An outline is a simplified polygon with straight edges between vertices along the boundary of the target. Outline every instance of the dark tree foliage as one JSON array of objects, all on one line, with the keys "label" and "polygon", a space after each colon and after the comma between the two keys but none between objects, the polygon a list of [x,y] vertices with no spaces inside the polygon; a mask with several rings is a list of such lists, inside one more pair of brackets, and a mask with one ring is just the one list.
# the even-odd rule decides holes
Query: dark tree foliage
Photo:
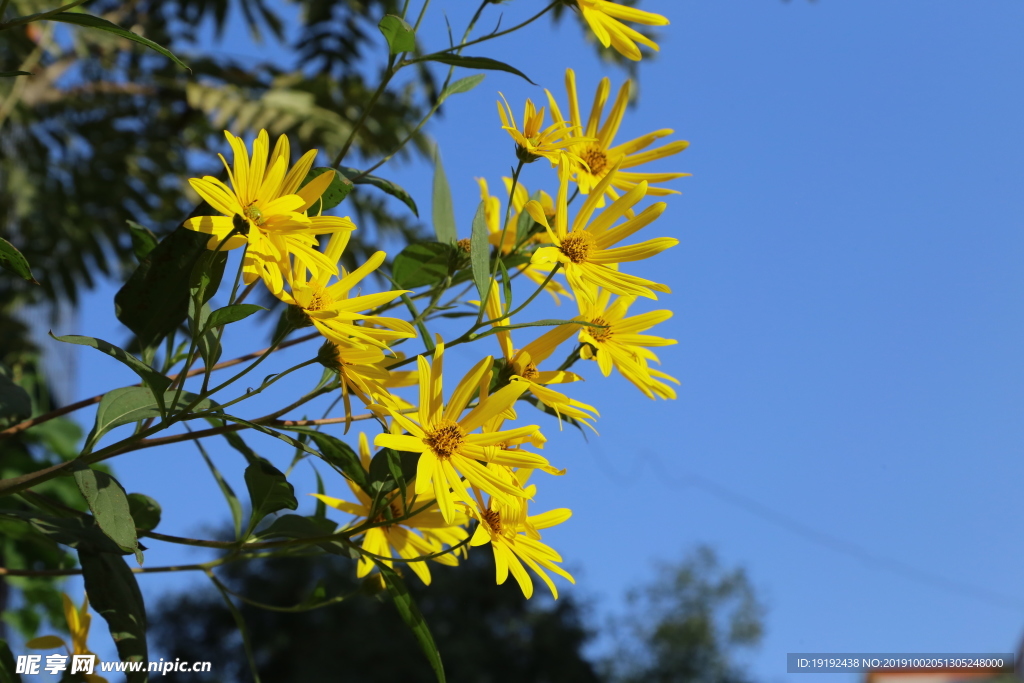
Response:
[{"label": "dark tree foliage", "polygon": [[761,640],[764,608],[758,601],[743,568],[728,569],[721,566],[713,550],[702,545],[680,564],[661,566],[656,581],[631,593],[629,597],[630,611],[617,630],[621,643],[617,656],[607,661],[609,677],[617,683],[745,683],[749,678],[735,660],[739,651],[754,646]]},{"label": "dark tree foliage", "polygon": [[[299,557],[229,564],[218,575],[233,592],[262,603],[284,607],[302,603],[320,584],[328,596],[353,595],[344,601],[312,611],[290,613],[270,611],[242,603],[240,607],[248,626],[261,679],[280,683],[332,680],[343,670],[345,682],[407,681],[429,683],[436,680],[414,639],[384,593],[369,596],[353,575],[353,563],[340,557],[331,562],[311,562]],[[580,653],[589,636],[578,605],[572,598],[526,600],[514,581],[495,586],[493,562],[487,552],[475,552],[456,569],[432,564],[433,585],[425,588],[407,571],[409,588],[432,631],[446,668],[447,681],[482,683],[530,683],[596,682],[600,680],[591,664]],[[159,645],[165,658],[214,662],[212,674],[189,674],[189,681],[243,682],[252,680],[236,624],[218,592],[212,589],[166,598],[151,615],[151,642]]]}]

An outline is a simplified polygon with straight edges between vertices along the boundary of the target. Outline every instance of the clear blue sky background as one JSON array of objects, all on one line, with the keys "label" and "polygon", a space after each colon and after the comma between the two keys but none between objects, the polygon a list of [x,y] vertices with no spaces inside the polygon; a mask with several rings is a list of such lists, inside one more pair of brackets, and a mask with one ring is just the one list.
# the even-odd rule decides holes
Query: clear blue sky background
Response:
[{"label": "clear blue sky background", "polygon": [[[663,351],[664,369],[684,381],[677,402],[650,402],[618,376],[604,381],[593,366],[572,395],[601,409],[600,437],[588,440],[546,422],[547,456],[570,471],[563,479],[541,478],[537,509],[568,505],[573,520],[545,534],[579,579],[573,594],[593,600],[599,619],[617,612],[626,590],[652,577],[655,563],[677,559],[700,542],[714,546],[726,564],[745,566],[768,608],[764,643],[749,659],[751,673],[766,682],[784,679],[787,651],[983,652],[1016,650],[1024,623],[1023,555],[1019,549],[1024,401],[1024,295],[1023,91],[1024,6],[1012,0],[968,2],[921,0],[675,2],[648,0],[640,6],[669,16],[659,57],[642,63],[640,105],[626,114],[623,137],[670,126],[693,146],[659,168],[694,173],[672,186],[683,191],[648,233],[678,237],[680,246],[636,269],[675,290],[656,304],[677,314],[658,331],[680,343]],[[500,88],[519,111],[523,98],[544,93],[510,76],[492,73],[476,91],[459,96],[429,131],[440,142],[464,235],[478,201],[473,176],[486,176],[496,190],[512,162],[510,141],[498,126],[494,103]],[[116,460],[117,473],[128,490],[149,493],[165,506],[165,532],[200,535],[227,519],[225,507],[193,446],[139,452]],[[513,63],[564,100],[564,67],[575,67],[585,101],[604,73],[617,85],[626,75],[594,57],[576,20],[554,27],[541,22],[528,32],[472,51]],[[119,365],[79,352],[79,396],[135,382]],[[90,299],[74,332],[121,340],[106,288]],[[442,47],[443,9],[459,31],[471,2],[434,2],[422,33],[427,46]],[[430,169],[420,165],[381,169],[413,194],[428,213]],[[490,9],[481,26],[492,25],[501,10],[506,27],[542,6],[522,0]],[[141,577],[150,604],[160,591],[201,583],[197,576]],[[241,458],[211,440],[215,458],[243,492]],[[154,543],[146,564],[194,560],[202,556]],[[554,173],[537,163],[523,176],[527,187],[554,190]],[[283,467],[290,456],[270,440],[252,437],[262,452]],[[242,415],[259,415],[278,404],[259,398]],[[307,468],[298,470],[297,491],[314,490]],[[259,54],[236,38],[221,50]],[[304,350],[281,359],[279,369],[308,357]],[[319,377],[312,370],[293,385],[298,389]],[[479,356],[453,352],[465,364]],[[859,677],[829,676],[836,683]]]}]

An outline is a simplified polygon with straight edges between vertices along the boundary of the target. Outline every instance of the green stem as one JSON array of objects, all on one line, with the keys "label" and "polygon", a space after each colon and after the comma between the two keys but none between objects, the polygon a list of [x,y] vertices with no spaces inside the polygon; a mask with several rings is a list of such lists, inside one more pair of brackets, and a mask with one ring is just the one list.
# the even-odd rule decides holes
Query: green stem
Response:
[{"label": "green stem", "polygon": [[428,61],[433,55],[462,49],[468,46],[477,44],[506,35],[526,26],[535,21],[558,5],[563,0],[556,0],[539,12],[523,22],[503,31],[498,31],[481,37],[477,39],[444,49],[430,55],[404,62],[402,66],[423,61]]},{"label": "green stem", "polygon": [[390,54],[384,77],[364,109],[360,117],[348,137],[341,150],[335,158],[332,166],[335,167],[339,166],[353,144],[358,134],[376,103],[385,90],[390,81],[396,72],[395,66],[395,56]]}]

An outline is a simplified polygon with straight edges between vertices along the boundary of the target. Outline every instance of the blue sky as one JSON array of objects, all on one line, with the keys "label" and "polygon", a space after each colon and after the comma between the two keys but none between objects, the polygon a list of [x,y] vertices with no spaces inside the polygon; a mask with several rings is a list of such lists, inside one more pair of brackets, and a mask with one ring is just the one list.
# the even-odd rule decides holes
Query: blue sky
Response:
[{"label": "blue sky", "polygon": [[[713,545],[727,565],[744,565],[768,608],[764,643],[748,660],[758,680],[782,680],[787,652],[1013,652],[1022,637],[1024,555],[1018,549],[1024,394],[1023,164],[1021,3],[1004,0],[970,3],[928,0],[674,2],[647,0],[640,7],[669,16],[659,57],[642,63],[639,106],[626,113],[623,138],[669,126],[692,147],[658,168],[691,172],[648,235],[677,237],[680,245],[632,271],[672,286],[674,293],[635,309],[672,308],[676,316],[655,331],[680,343],[661,352],[664,370],[682,379],[678,401],[651,402],[618,376],[605,380],[590,366],[573,396],[600,408],[599,439],[544,423],[548,458],[570,470],[564,478],[541,478],[537,508],[568,506],[573,520],[544,534],[579,579],[573,594],[592,599],[602,617],[616,612],[627,589],[652,576],[654,563],[677,559],[700,542]],[[429,131],[440,143],[464,236],[478,200],[473,177],[485,176],[495,189],[514,158],[493,106],[500,89],[515,107],[543,92],[511,76],[491,73],[478,89],[458,97]],[[134,453],[115,462],[126,489],[148,493],[165,505],[164,532],[199,535],[228,517],[194,447],[185,446]],[[472,52],[511,62],[564,100],[563,69],[576,68],[582,99],[587,100],[603,74],[617,87],[626,74],[594,58],[576,21],[553,27],[540,22],[523,35],[483,46]],[[79,353],[78,393],[83,396],[135,382],[118,365]],[[118,339],[108,288],[89,299],[74,332]],[[465,20],[466,2],[434,2],[421,35],[429,46],[442,47],[443,10],[458,28]],[[429,207],[430,169],[419,165],[380,169]],[[197,577],[142,577],[146,597],[198,581]],[[240,457],[210,441],[214,457],[242,491]],[[526,187],[555,190],[554,172],[540,162],[523,174]],[[154,544],[147,565],[194,559],[196,554]],[[521,1],[489,10],[505,12],[504,27],[537,10],[541,3]],[[289,456],[275,444],[252,437],[262,452],[283,467]],[[470,345],[451,355],[467,366],[479,353]],[[306,469],[298,471],[297,491],[315,490]],[[279,369],[308,357],[304,351],[281,356]],[[260,396],[247,416],[276,405]],[[312,371],[298,376],[297,390],[320,376]],[[535,317],[560,315],[544,303]],[[252,54],[241,42],[221,49]]]}]

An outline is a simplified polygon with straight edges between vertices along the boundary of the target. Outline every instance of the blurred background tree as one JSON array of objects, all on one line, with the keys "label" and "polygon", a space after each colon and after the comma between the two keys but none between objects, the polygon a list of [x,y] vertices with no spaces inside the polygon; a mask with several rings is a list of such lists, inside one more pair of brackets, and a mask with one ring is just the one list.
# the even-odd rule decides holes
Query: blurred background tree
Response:
[{"label": "blurred background tree", "polygon": [[[449,681],[481,683],[517,682],[630,683],[637,681],[713,683],[738,683],[745,680],[738,659],[741,650],[756,645],[760,637],[763,611],[743,570],[721,568],[711,550],[702,546],[677,565],[663,567],[657,580],[637,590],[622,620],[627,629],[608,628],[608,634],[619,647],[591,662],[583,651],[598,634],[576,592],[551,599],[526,600],[514,584],[494,585],[493,561],[488,552],[474,552],[457,569],[432,565],[433,585],[425,587],[413,578],[407,583],[438,644]],[[230,564],[218,575],[236,596],[278,607],[298,606],[315,594],[319,600],[345,595],[340,602],[311,611],[291,612],[272,611],[235,599],[250,629],[255,659],[262,680],[285,683],[329,679],[343,662],[347,681],[434,681],[434,675],[395,611],[380,608],[354,576],[352,564],[343,560],[317,564],[290,558]],[[215,672],[189,675],[193,680],[238,683],[252,681],[242,642],[233,617],[216,590],[208,588],[167,596],[151,614],[153,642],[160,645],[164,659],[215,662]],[[409,656],[395,656],[396,646]]]}]

